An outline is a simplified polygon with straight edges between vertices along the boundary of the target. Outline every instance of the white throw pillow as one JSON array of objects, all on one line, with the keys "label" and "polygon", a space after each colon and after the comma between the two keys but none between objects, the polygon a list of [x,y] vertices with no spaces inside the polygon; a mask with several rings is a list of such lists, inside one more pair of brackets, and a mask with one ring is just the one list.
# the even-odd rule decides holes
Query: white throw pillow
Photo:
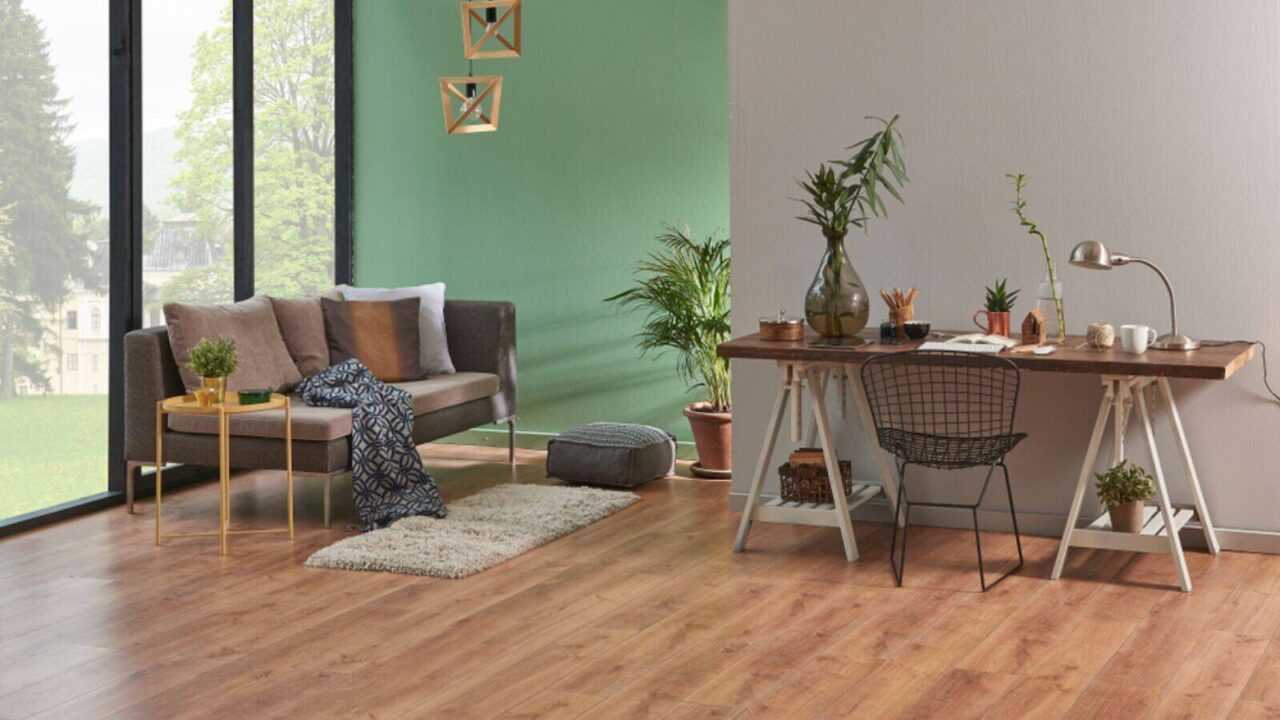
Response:
[{"label": "white throw pillow", "polygon": [[388,289],[382,288],[359,288],[340,284],[338,288],[345,300],[354,301],[396,300],[415,297],[420,299],[419,329],[420,339],[420,365],[425,375],[452,374],[456,372],[448,352],[444,315],[445,283],[434,283],[420,286]]}]

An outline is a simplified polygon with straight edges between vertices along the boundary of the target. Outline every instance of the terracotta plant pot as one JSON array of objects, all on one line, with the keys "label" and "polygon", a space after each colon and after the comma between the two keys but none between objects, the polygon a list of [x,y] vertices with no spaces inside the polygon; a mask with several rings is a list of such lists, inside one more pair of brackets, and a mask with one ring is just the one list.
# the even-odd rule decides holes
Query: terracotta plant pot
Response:
[{"label": "terracotta plant pot", "polygon": [[707,477],[727,477],[731,467],[732,434],[731,413],[706,412],[698,409],[703,404],[693,404],[685,407],[683,412],[689,421],[700,461],[693,467],[694,473]]},{"label": "terracotta plant pot", "polygon": [[1132,533],[1137,533],[1141,531],[1143,524],[1143,514],[1144,502],[1135,500],[1115,506],[1108,506],[1108,511],[1111,521],[1112,529],[1117,532]]}]

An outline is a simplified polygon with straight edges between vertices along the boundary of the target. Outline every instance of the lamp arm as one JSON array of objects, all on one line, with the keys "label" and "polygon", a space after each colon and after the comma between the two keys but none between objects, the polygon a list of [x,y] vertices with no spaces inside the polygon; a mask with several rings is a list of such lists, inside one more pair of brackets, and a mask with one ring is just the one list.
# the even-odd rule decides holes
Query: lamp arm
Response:
[{"label": "lamp arm", "polygon": [[1174,290],[1169,280],[1163,271],[1156,265],[1152,262],[1144,258],[1136,257],[1130,257],[1128,261],[1142,264],[1150,268],[1157,273],[1167,289],[1169,296],[1171,317],[1172,325],[1171,334],[1178,335],[1177,314],[1176,303]]}]

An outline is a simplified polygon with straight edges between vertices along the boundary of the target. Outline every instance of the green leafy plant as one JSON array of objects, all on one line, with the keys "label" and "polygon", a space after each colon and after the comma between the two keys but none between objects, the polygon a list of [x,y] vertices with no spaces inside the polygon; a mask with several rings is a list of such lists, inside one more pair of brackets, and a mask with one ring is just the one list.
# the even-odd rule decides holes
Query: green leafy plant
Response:
[{"label": "green leafy plant", "polygon": [[900,189],[908,180],[900,149],[901,135],[895,127],[899,115],[887,121],[875,118],[885,125],[880,131],[848,148],[856,151],[850,159],[820,163],[815,171],[806,171],[806,179],[798,182],[809,197],[798,199],[809,211],[797,219],[819,226],[828,241],[838,241],[844,238],[851,227],[865,228],[868,217],[886,215],[887,209],[881,191],[889,194],[901,203]]},{"label": "green leafy plant", "polygon": [[1046,237],[1035,222],[1026,216],[1026,203],[1023,197],[1023,191],[1029,178],[1023,173],[1005,175],[1014,183],[1015,197],[1013,208],[1021,226],[1026,229],[1027,233],[1041,241],[1058,327],[1057,341],[1064,342],[1066,337],[1064,308],[1059,285],[1057,281],[1055,267]]},{"label": "green leafy plant", "polygon": [[1095,473],[1098,495],[1100,500],[1109,507],[1113,507],[1135,501],[1145,501],[1153,498],[1155,494],[1153,478],[1146,473],[1145,469],[1124,459],[1121,463],[1101,473]]},{"label": "green leafy plant", "polygon": [[235,341],[229,338],[203,338],[190,350],[190,360],[187,366],[200,377],[224,377],[234,372],[238,365],[238,357]]},{"label": "green leafy plant", "polygon": [[984,305],[985,309],[990,312],[1011,312],[1020,290],[1006,290],[1007,279],[998,279],[994,287],[987,287]]},{"label": "green leafy plant", "polygon": [[645,311],[644,321],[636,336],[642,356],[654,351],[658,357],[669,351],[676,353],[678,374],[692,389],[705,388],[707,412],[726,412],[730,410],[730,367],[727,360],[716,355],[716,346],[730,337],[729,239],[710,235],[703,241],[692,240],[687,229],[683,232],[669,226],[657,239],[664,245],[663,251],[651,253],[637,265],[637,286],[605,299],[621,306]]}]

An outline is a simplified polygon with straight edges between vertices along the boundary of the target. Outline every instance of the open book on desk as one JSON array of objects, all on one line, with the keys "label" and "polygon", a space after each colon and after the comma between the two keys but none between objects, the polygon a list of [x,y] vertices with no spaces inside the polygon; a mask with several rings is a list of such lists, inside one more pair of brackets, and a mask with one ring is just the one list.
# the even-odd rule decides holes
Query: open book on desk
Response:
[{"label": "open book on desk", "polygon": [[998,335],[987,335],[980,332],[952,337],[941,342],[926,342],[920,346],[919,350],[954,350],[987,353],[997,353],[1017,346],[1018,342],[1010,338]]}]

